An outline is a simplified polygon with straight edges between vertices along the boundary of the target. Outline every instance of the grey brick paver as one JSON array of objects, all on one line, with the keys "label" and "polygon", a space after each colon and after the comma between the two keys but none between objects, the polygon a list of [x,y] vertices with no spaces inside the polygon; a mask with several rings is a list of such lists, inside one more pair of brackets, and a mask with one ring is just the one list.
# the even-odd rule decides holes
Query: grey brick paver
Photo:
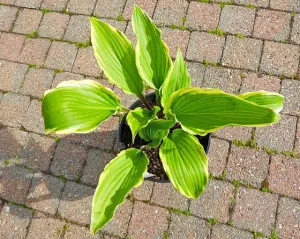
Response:
[{"label": "grey brick paver", "polygon": [[188,27],[199,30],[208,30],[217,28],[219,21],[219,16],[221,12],[221,7],[217,4],[210,4],[192,1],[189,6],[187,16],[187,20],[185,24]]},{"label": "grey brick paver", "polygon": [[146,180],[144,180],[142,184],[138,187],[134,188],[131,192],[134,198],[143,201],[150,201],[150,198],[152,194],[153,190],[154,183],[150,181]]},{"label": "grey brick paver", "polygon": [[281,155],[276,155],[272,157],[270,167],[268,180],[271,191],[280,194],[295,198],[300,200],[300,178],[296,175],[300,175],[300,160],[292,158]]},{"label": "grey brick paver", "polygon": [[15,5],[21,7],[32,8],[36,8],[37,10],[40,6],[42,2],[42,0],[16,0]]},{"label": "grey brick paver", "polygon": [[71,221],[77,222],[81,224],[89,224],[90,222],[91,207],[93,192],[94,194],[94,189],[83,185],[68,181],[65,188],[60,201],[58,212],[63,218],[73,220]]},{"label": "grey brick paver", "polygon": [[0,238],[6,239],[21,238],[25,238],[27,233],[27,228],[30,222],[32,217],[32,213],[30,209],[20,207],[16,205],[10,204],[5,204],[2,209],[0,216]]},{"label": "grey brick paver", "polygon": [[295,147],[294,149],[297,153],[299,158],[300,154],[300,121],[298,118],[298,121],[296,135]]},{"label": "grey brick paver", "polygon": [[4,6],[0,6],[0,31],[10,31],[12,27],[17,14],[18,9],[14,7]]},{"label": "grey brick paver", "polygon": [[8,93],[4,94],[3,98],[0,104],[0,113],[1,111],[0,118],[0,123],[1,123],[8,126],[16,127],[20,127],[22,122],[25,117],[26,112],[30,102],[30,98],[27,96],[18,95],[14,93]]},{"label": "grey brick paver", "polygon": [[51,88],[52,82],[54,77],[54,73],[52,70],[44,69],[40,69],[30,68],[26,76],[23,84],[21,90],[20,90],[22,94],[30,95],[38,98],[42,98],[44,94],[45,91]]},{"label": "grey brick paver", "polygon": [[283,12],[266,10],[265,9],[262,9],[258,10],[254,28],[253,36],[259,38],[267,39],[269,40],[282,41],[287,40],[290,30],[290,25],[291,15],[287,13]]},{"label": "grey brick paver", "polygon": [[69,12],[78,14],[82,14],[91,15],[93,12],[95,5],[97,1],[98,0],[70,0],[68,3],[67,8]]},{"label": "grey brick paver", "polygon": [[185,63],[187,64],[188,71],[190,75],[191,79],[191,85],[198,87],[201,87],[203,81],[206,68],[203,64],[199,63],[189,62]]},{"label": "grey brick paver", "polygon": [[13,32],[18,33],[24,34],[28,34],[33,32],[37,30],[41,21],[43,15],[41,11],[37,10],[28,9],[24,8],[26,9],[22,9],[19,13],[16,21],[14,25]]},{"label": "grey brick paver", "polygon": [[168,210],[160,207],[152,206],[137,201],[135,202],[133,212],[129,226],[128,233],[128,237],[143,239],[150,238],[163,238],[163,234],[168,228],[168,222],[167,218],[169,214]]},{"label": "grey brick paver", "polygon": [[184,211],[188,209],[188,205],[187,198],[182,195],[176,190],[175,189],[171,183],[155,183],[151,199],[151,202],[164,206],[173,208],[180,209]]},{"label": "grey brick paver", "polygon": [[63,14],[54,12],[50,12],[45,14],[38,30],[39,36],[44,37],[50,38],[61,39],[63,36],[66,29],[67,28],[70,17],[68,14]]},{"label": "grey brick paver", "polygon": [[274,9],[282,10],[287,11],[300,11],[300,2],[297,0],[270,0],[270,7]]},{"label": "grey brick paver", "polygon": [[123,15],[126,20],[131,20],[132,16],[133,8],[134,10],[134,5],[136,4],[145,11],[148,15],[148,16],[152,17],[154,13],[155,5],[156,7],[157,0],[127,0],[126,3],[126,5],[124,9]]},{"label": "grey brick paver", "polygon": [[283,112],[286,112],[292,114],[299,115],[300,113],[299,101],[300,97],[300,82],[295,80],[283,80],[282,83],[281,88],[281,92],[280,92],[285,98]]},{"label": "grey brick paver", "polygon": [[27,197],[26,203],[30,208],[50,214],[55,215],[57,211],[62,191],[64,184],[60,179],[47,175],[40,173],[36,173],[33,177],[32,181]]},{"label": "grey brick paver", "polygon": [[94,15],[98,15],[98,16],[106,18],[116,18],[122,14],[123,8],[126,2],[126,0],[98,0],[94,11]]},{"label": "grey brick paver", "polygon": [[270,0],[235,0],[235,3],[239,4],[243,4],[247,5],[245,4],[252,5],[258,7],[268,7],[269,3]]},{"label": "grey brick paver", "polygon": [[266,235],[269,235],[273,229],[275,225],[275,217],[277,205],[278,196],[275,194],[266,193],[253,189],[240,188],[237,197],[232,217],[233,225],[238,227],[242,229],[253,231],[260,232]]},{"label": "grey brick paver", "polygon": [[169,237],[170,239],[185,238],[194,238],[209,239],[210,237],[210,229],[209,224],[202,219],[197,218],[192,216],[188,216],[177,214],[173,214],[171,218]]},{"label": "grey brick paver", "polygon": [[41,107],[42,103],[40,101],[36,100],[32,100],[29,106],[23,121],[22,124],[22,125],[26,130],[31,131],[37,133],[44,133],[44,121],[42,117]]},{"label": "grey brick paver", "polygon": [[[3,33],[5,32],[1,33],[0,44],[0,58],[3,59],[13,61],[19,60],[19,55],[22,49],[23,45],[25,41],[25,36],[21,35],[14,34],[8,33]],[[2,65],[1,63],[0,67]],[[1,81],[0,83],[1,85]]]},{"label": "grey brick paver", "polygon": [[72,15],[71,17],[67,28],[63,39],[66,40],[76,42],[85,42],[89,40],[90,38],[90,25],[89,18],[88,16],[80,15]]},{"label": "grey brick paver", "polygon": [[232,67],[246,69],[254,71],[258,70],[263,43],[263,41],[249,38],[239,38],[231,36],[227,36],[226,43],[223,55],[222,64]]},{"label": "grey brick paver", "polygon": [[92,235],[89,230],[88,228],[82,226],[78,226],[73,224],[71,224],[67,227],[69,228],[65,233],[64,239],[105,239],[105,237],[103,238],[99,233],[95,235]]},{"label": "grey brick paver", "polygon": [[153,20],[158,24],[166,25],[170,25],[174,24],[179,26],[183,24],[183,19],[185,16],[185,12],[188,6],[188,2],[184,0],[158,0],[158,1],[154,15]]},{"label": "grey brick paver", "polygon": [[255,16],[255,9],[252,9],[240,6],[226,5],[222,10],[220,21],[219,28],[226,32],[228,32],[234,34],[238,34],[236,33],[242,34],[248,37],[251,33],[253,28]]},{"label": "grey brick paver", "polygon": [[79,178],[83,169],[83,165],[87,157],[87,153],[85,148],[83,146],[71,144],[66,142],[60,142],[57,147],[53,159],[51,166],[51,170],[55,175],[59,176],[64,175],[66,178],[74,180]]},{"label": "grey brick paver", "polygon": [[237,228],[228,226],[226,225],[218,224],[214,226],[213,225],[211,239],[233,239],[237,238],[242,239],[253,239],[253,234],[249,232],[241,230]]},{"label": "grey brick paver", "polygon": [[57,219],[49,217],[39,212],[37,212],[34,216],[31,222],[26,239],[34,239],[38,238],[49,239],[56,239],[60,237],[61,230],[62,230],[65,223],[64,221]]},{"label": "grey brick paver", "polygon": [[230,140],[240,140],[245,141],[250,140],[252,136],[252,132],[253,128],[249,127],[237,126],[226,126],[215,132],[212,134],[220,138]]},{"label": "grey brick paver", "polygon": [[187,52],[187,59],[192,60],[194,60],[202,62],[205,60],[211,63],[216,63],[220,61],[222,53],[222,49],[224,45],[226,39],[222,36],[218,36],[216,35],[203,32],[193,32],[190,37],[190,40]]},{"label": "grey brick paver", "polygon": [[238,180],[246,184],[249,184],[258,188],[260,188],[263,181],[266,177],[268,173],[269,156],[265,151],[248,148],[239,147],[232,145],[227,168],[227,173],[226,178],[230,180]]},{"label": "grey brick paver", "polygon": [[[120,31],[124,33],[127,25],[126,22],[127,21],[120,21],[112,19],[100,19],[103,21],[109,24]],[[128,25],[129,26],[131,27],[132,26],[132,22],[129,22]]]},{"label": "grey brick paver", "polygon": [[299,201],[297,201],[287,198],[282,198],[279,200],[278,211],[277,222],[276,229],[278,233],[279,238],[283,238],[298,239],[300,234],[300,226],[299,228],[300,220],[300,205]]},{"label": "grey brick paver", "polygon": [[55,11],[61,11],[65,8],[68,1],[69,0],[43,0],[41,7],[43,9],[47,9]]},{"label": "grey brick paver", "polygon": [[292,33],[291,34],[291,38],[292,42],[297,43],[295,44],[300,44],[300,14],[297,14],[294,18]]},{"label": "grey brick paver", "polygon": [[52,84],[52,88],[56,87],[58,84],[64,81],[75,80],[82,80],[85,78],[81,75],[68,72],[61,72],[56,74]]},{"label": "grey brick paver", "polygon": [[257,128],[256,130],[255,139],[259,146],[275,149],[281,151],[292,151],[294,142],[296,128],[297,118],[293,116],[282,115],[280,121],[274,125],[262,128]]},{"label": "grey brick paver", "polygon": [[233,197],[233,191],[234,187],[230,183],[216,180],[210,180],[209,184],[201,196],[196,200],[191,200],[190,210],[192,214],[204,218],[215,218],[217,221],[225,223],[229,220],[229,209],[231,205],[231,200]]},{"label": "grey brick paver", "polygon": [[272,74],[290,76],[296,75],[299,63],[299,47],[295,45],[286,44],[266,41],[264,47],[263,52],[260,69],[264,72],[268,74]]},{"label": "grey brick paver", "polygon": [[77,52],[77,48],[74,44],[70,44],[66,42],[59,42],[54,41],[52,44],[45,62],[45,66],[48,68],[56,69],[60,69],[68,71],[71,71],[73,63],[74,63]]},{"label": "grey brick paver", "polygon": [[229,144],[227,141],[214,138],[211,141],[210,145],[210,149],[208,154],[208,158],[209,172],[214,176],[220,176],[225,169],[229,150]]}]

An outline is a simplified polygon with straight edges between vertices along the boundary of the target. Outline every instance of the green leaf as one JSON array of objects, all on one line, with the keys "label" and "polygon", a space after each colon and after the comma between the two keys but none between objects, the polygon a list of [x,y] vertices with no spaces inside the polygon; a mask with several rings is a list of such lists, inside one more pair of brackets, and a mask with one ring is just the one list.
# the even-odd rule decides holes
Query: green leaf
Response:
[{"label": "green leaf", "polygon": [[158,106],[154,106],[152,110],[150,112],[148,109],[139,107],[129,112],[126,118],[127,123],[129,126],[132,132],[132,141],[133,143],[136,136],[136,135],[139,131],[140,130],[148,125],[148,123],[156,117],[157,111],[158,113],[160,109]]},{"label": "green leaf", "polygon": [[121,88],[127,93],[132,93],[138,96],[141,96],[144,88],[141,78],[136,67],[135,60],[135,52],[131,42],[129,41],[123,33],[109,25],[93,17],[90,18],[91,26],[91,38],[92,44],[94,51],[95,56],[100,67],[103,70],[106,77],[111,83],[116,84],[120,88]]},{"label": "green leaf", "polygon": [[130,192],[132,188],[140,185],[143,180],[143,175],[146,171],[149,160],[145,154],[141,150],[132,148],[123,151],[106,166],[100,177],[99,182],[94,195],[92,205],[91,225],[90,228],[91,232],[95,234],[99,230],[112,218],[117,206],[124,202],[126,195]]},{"label": "green leaf", "polygon": [[44,97],[42,105],[42,114],[44,118],[45,128],[46,133],[51,133],[53,132],[62,134],[73,133],[86,133],[95,130],[101,122],[107,119],[120,108],[120,100],[111,90],[92,80],[83,80],[81,81],[66,81],[61,83],[54,89],[46,91]]},{"label": "green leaf", "polygon": [[164,169],[170,180],[174,186],[179,192],[188,197],[194,199],[198,198],[203,191],[207,184],[209,175],[208,172],[208,164],[204,149],[196,137],[180,129],[176,129],[169,136],[164,139],[159,153],[161,159],[163,164]]},{"label": "green leaf", "polygon": [[169,55],[169,51],[166,45],[161,38],[161,32],[155,25],[151,19],[137,6],[135,6],[132,21],[133,29],[135,33],[137,38],[136,55],[136,62],[138,70],[143,79],[147,85],[153,88],[158,89],[160,88],[164,81],[172,64],[172,61]]},{"label": "green leaf", "polygon": [[152,120],[147,126],[139,131],[139,136],[143,139],[147,141],[151,141],[148,145],[152,148],[158,147],[160,143],[162,139],[163,139],[168,135],[170,128],[171,128],[175,125],[175,121],[173,120],[155,119],[157,120]]},{"label": "green leaf", "polygon": [[262,106],[266,107],[273,110],[278,113],[282,110],[283,106],[284,97],[281,95],[277,93],[273,92],[261,91],[257,91],[259,92],[250,92],[239,95],[237,96],[245,100],[256,104]]},{"label": "green leaf", "polygon": [[257,126],[263,126],[278,122],[281,116],[272,110],[244,100],[234,95],[226,93],[217,89],[201,89],[193,87],[189,88],[185,88],[173,93],[167,104],[166,111],[167,115],[174,115],[179,123],[180,122],[184,130],[193,134],[200,134],[202,135],[206,133],[213,132],[222,127],[228,125]]},{"label": "green leaf", "polygon": [[161,89],[162,100],[161,101],[162,106],[165,106],[172,93],[180,89],[187,87],[189,87],[191,83],[190,75],[189,75],[187,67],[181,53],[180,49],[179,48],[177,54],[176,59],[174,65],[170,71]]}]

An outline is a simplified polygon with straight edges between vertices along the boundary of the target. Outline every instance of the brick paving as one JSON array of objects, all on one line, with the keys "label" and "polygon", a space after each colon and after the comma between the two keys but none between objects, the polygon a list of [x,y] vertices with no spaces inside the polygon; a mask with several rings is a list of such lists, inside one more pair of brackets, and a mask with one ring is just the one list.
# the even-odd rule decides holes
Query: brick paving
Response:
[{"label": "brick paving", "polygon": [[[106,238],[133,238],[137,239],[158,238],[244,239],[269,237],[275,233],[279,239],[299,239],[300,231],[300,102],[300,68],[299,64],[300,48],[300,0],[237,0],[233,1],[158,0],[2,0],[0,6],[0,238]],[[91,201],[100,173],[119,150],[117,135],[119,118],[115,117],[107,121],[94,132],[84,135],[44,135],[41,111],[41,99],[45,90],[55,87],[59,83],[66,80],[94,79],[111,88],[119,95],[124,105],[128,106],[135,101],[135,97],[126,95],[116,87],[105,82],[102,71],[98,68],[90,44],[90,29],[88,17],[93,14],[123,31],[136,43],[130,20],[134,4],[140,5],[161,27],[163,36],[170,49],[170,55],[175,58],[178,45],[186,58],[193,85],[200,87],[216,87],[231,93],[264,90],[278,92],[286,96],[280,123],[264,128],[227,127],[213,134],[209,155],[210,184],[198,200],[185,199],[169,184],[155,183],[148,181],[132,191],[131,195],[117,211],[114,219],[95,236],[89,235]],[[240,145],[250,140],[253,147]]]}]

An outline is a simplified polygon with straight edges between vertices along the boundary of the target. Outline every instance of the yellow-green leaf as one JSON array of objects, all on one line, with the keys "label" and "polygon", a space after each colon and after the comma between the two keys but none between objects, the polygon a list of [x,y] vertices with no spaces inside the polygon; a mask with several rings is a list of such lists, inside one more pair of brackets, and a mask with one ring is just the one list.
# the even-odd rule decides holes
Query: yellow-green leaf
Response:
[{"label": "yellow-green leaf", "polygon": [[203,191],[207,184],[208,180],[208,164],[205,152],[202,145],[201,145],[196,137],[180,129],[176,129],[167,137],[163,141],[159,154],[163,164],[164,169],[170,180],[174,186],[179,192],[187,197],[195,199],[198,198]]}]

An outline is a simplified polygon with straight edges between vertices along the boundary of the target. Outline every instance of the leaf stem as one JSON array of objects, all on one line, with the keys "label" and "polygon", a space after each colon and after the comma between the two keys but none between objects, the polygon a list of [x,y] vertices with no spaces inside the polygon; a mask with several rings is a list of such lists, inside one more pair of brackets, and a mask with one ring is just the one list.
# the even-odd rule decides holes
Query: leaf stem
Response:
[{"label": "leaf stem", "polygon": [[144,95],[141,95],[139,98],[147,109],[150,110],[151,110],[151,107],[145,98]]}]

